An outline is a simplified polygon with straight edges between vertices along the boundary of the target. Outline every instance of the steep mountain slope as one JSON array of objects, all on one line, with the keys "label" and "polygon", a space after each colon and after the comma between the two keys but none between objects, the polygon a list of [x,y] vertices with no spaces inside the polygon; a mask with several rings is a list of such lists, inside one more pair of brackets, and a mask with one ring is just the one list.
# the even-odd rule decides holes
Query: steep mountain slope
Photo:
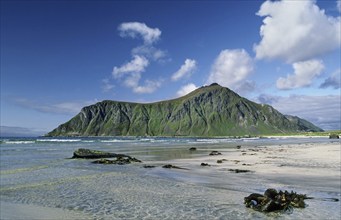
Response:
[{"label": "steep mountain slope", "polygon": [[250,135],[281,133],[301,131],[321,131],[321,129],[308,122],[297,117],[289,116],[285,116],[270,106],[258,104],[241,97],[232,91],[215,83],[209,86],[202,87],[192,92],[187,95],[176,99],[146,104],[111,101],[103,101],[96,104],[83,108],[80,113],[69,121],[50,132],[46,136],[221,136]]}]

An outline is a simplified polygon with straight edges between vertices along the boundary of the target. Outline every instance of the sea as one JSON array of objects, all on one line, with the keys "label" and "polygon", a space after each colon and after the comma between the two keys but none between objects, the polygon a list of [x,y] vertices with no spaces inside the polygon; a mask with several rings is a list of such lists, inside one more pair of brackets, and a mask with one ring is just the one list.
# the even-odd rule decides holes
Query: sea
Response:
[{"label": "sea", "polygon": [[[312,175],[300,178],[296,175],[257,174],[257,170],[249,173],[232,173],[222,169],[210,169],[210,167],[202,167],[197,161],[206,156],[213,150],[229,153],[235,153],[239,145],[244,149],[261,147],[269,149],[287,145],[329,144],[330,140],[326,138],[241,138],[237,139],[227,138],[185,138],[151,137],[102,137],[52,138],[43,137],[17,138],[3,138],[0,145],[0,183],[1,219],[15,217],[28,220],[32,217],[9,214],[4,207],[24,207],[32,205],[48,209],[53,208],[73,212],[72,219],[97,219],[286,219],[340,219],[340,201],[333,201],[329,198],[340,199],[341,176],[327,176]],[[308,207],[303,209],[296,209],[291,213],[261,213],[245,207],[242,200],[251,193],[262,193],[269,187],[286,190],[293,190],[316,198],[307,201]],[[85,148],[129,155],[144,162],[124,165],[112,165],[94,164],[88,159],[70,159],[78,148]],[[290,166],[303,166],[314,169],[320,166],[327,166],[326,171],[330,168],[328,164],[320,165],[309,161],[303,164],[298,162]],[[161,167],[167,164],[174,164],[187,169],[166,169]],[[51,214],[48,219],[67,219],[69,215],[61,216]],[[340,165],[330,164],[331,169],[340,170]],[[145,168],[144,165],[156,166],[153,168]],[[190,152],[191,146],[198,149]]]}]

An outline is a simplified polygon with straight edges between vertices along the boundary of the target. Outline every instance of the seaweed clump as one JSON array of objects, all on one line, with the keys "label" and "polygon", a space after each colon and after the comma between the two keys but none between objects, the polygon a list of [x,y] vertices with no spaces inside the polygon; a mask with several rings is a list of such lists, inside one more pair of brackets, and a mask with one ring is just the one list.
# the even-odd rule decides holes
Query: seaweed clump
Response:
[{"label": "seaweed clump", "polygon": [[299,194],[293,191],[289,192],[285,190],[284,192],[269,188],[265,192],[264,194],[253,193],[248,196],[244,198],[244,203],[247,207],[257,211],[264,212],[289,212],[289,213],[293,212],[293,208],[303,208],[307,207],[307,206],[304,200],[310,198],[303,194]]}]

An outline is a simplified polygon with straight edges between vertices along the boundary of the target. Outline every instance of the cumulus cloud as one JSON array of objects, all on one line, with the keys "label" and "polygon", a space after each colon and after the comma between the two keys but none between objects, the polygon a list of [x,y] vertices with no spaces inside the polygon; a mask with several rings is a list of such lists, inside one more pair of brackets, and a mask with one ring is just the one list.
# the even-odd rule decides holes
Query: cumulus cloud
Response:
[{"label": "cumulus cloud", "polygon": [[191,59],[186,59],[184,63],[180,68],[180,69],[173,74],[171,78],[173,80],[171,81],[176,81],[188,75],[192,74],[195,70],[197,65],[195,60]]},{"label": "cumulus cloud", "polygon": [[320,86],[320,88],[326,88],[331,87],[335,89],[337,89],[341,88],[341,69],[338,69],[338,70],[334,72],[331,76],[326,79],[325,80]]},{"label": "cumulus cloud", "polygon": [[180,97],[186,95],[191,92],[198,88],[195,84],[191,83],[190,83],[186,85],[182,87],[181,87],[179,91],[177,91],[177,96]]},{"label": "cumulus cloud", "polygon": [[341,129],[341,96],[337,95],[319,96],[294,95],[287,97],[275,96],[263,94],[258,97],[258,101],[262,103],[271,105],[282,113],[300,117],[309,121],[320,127],[325,130],[332,130]]},{"label": "cumulus cloud", "polygon": [[315,77],[319,76],[324,68],[323,62],[320,60],[307,60],[309,61],[297,62],[292,65],[294,70],[294,74],[290,74],[285,78],[281,77],[277,80],[276,84],[277,88],[285,90],[287,89],[291,89],[305,87],[309,86],[312,82]]},{"label": "cumulus cloud", "polygon": [[326,15],[324,10],[319,9],[313,0],[305,1],[299,1],[283,0],[281,1],[267,1],[263,3],[257,15],[264,17],[263,24],[260,29],[261,40],[258,44],[254,45],[254,50],[256,54],[256,58],[261,59],[267,58],[272,59],[282,59],[289,63],[311,59],[315,57],[340,47],[341,42],[340,17],[337,18]]},{"label": "cumulus cloud", "polygon": [[[130,62],[126,63],[119,67],[114,67],[112,74],[114,78],[121,79],[123,78],[123,83],[126,87],[131,88],[132,88],[133,92],[138,93],[150,93],[154,91],[162,84],[158,83],[154,83],[153,81],[146,81],[146,86],[140,86],[139,84],[140,80],[142,77],[142,72],[144,72],[146,68],[149,64],[149,61],[144,56],[134,55],[132,60]],[[146,87],[151,87],[149,88]]]},{"label": "cumulus cloud", "polygon": [[142,94],[147,93],[152,93],[162,85],[162,82],[160,81],[156,81],[146,80],[144,86],[139,85],[139,86],[133,88],[133,91],[136,93]]},{"label": "cumulus cloud", "polygon": [[145,44],[151,44],[159,40],[159,39],[161,35],[161,31],[157,28],[152,28],[148,27],[145,23],[135,22],[126,22],[119,25],[118,29],[120,32],[120,36],[125,37],[130,37],[135,38],[139,36],[143,39]]},{"label": "cumulus cloud", "polygon": [[[167,52],[157,48],[152,45],[159,40],[161,35],[161,31],[157,28],[152,28],[148,27],[145,23],[135,22],[126,22],[120,24],[118,28],[121,37],[127,37],[136,38],[141,37],[143,40],[143,44],[132,49],[131,53],[132,57],[131,61],[125,63],[118,67],[117,66],[113,67],[112,76],[116,79],[122,80],[124,86],[132,89],[133,93],[151,93],[161,86],[162,82],[159,80],[154,81],[152,80],[145,80],[144,85],[140,85],[140,81],[142,77],[142,74],[150,64],[151,61],[166,61]],[[104,89],[111,89],[111,84],[106,83]]]},{"label": "cumulus cloud", "polygon": [[162,80],[155,81],[149,80],[145,80],[145,85],[140,85],[141,73],[135,72],[136,73],[132,73],[124,79],[124,82],[123,82],[126,87],[131,88],[134,93],[143,94],[148,93],[152,93],[162,85]]},{"label": "cumulus cloud", "polygon": [[142,55],[146,57],[151,60],[156,61],[166,61],[167,56],[167,52],[163,50],[156,48],[152,46],[142,45],[143,46],[139,46],[132,49],[132,54],[135,55]]},{"label": "cumulus cloud", "polygon": [[223,86],[228,87],[232,89],[238,88],[245,79],[250,75],[253,70],[253,63],[252,59],[247,52],[243,49],[237,49],[233,50],[224,50],[220,52],[220,53],[214,62],[211,68],[210,74],[206,83],[209,84],[216,82]]},{"label": "cumulus cloud", "polygon": [[132,60],[130,62],[126,63],[119,67],[117,67],[115,66],[112,73],[115,78],[118,78],[123,76],[124,74],[129,73],[140,73],[145,71],[145,69],[149,64],[149,62],[144,56],[134,55]]}]

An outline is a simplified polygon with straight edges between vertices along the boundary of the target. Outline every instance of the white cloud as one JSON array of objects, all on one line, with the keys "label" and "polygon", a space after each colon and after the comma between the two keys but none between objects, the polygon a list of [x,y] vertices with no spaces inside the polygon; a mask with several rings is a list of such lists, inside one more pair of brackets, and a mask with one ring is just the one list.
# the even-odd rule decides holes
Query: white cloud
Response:
[{"label": "white cloud", "polygon": [[188,75],[192,74],[195,71],[196,67],[196,61],[192,59],[186,59],[184,63],[180,68],[180,69],[173,74],[171,78],[173,80],[171,81],[176,81],[185,76]]},{"label": "white cloud", "polygon": [[315,77],[319,76],[324,68],[323,62],[320,60],[310,60],[306,61],[293,63],[294,74],[289,75],[288,74],[286,78],[281,77],[277,80],[276,84],[277,88],[282,89],[291,89],[305,87],[309,86],[312,82]]},{"label": "white cloud", "polygon": [[[122,79],[123,85],[126,87],[131,88],[134,93],[151,93],[161,86],[162,82],[160,81],[146,80],[144,85],[140,85],[140,81],[142,77],[142,74],[150,64],[150,61],[157,61],[162,62],[166,61],[167,52],[160,49],[154,47],[153,44],[159,40],[161,35],[161,31],[157,28],[152,28],[148,27],[145,23],[135,22],[126,22],[119,25],[118,29],[121,37],[130,37],[135,38],[140,37],[144,40],[143,44],[137,47],[133,48],[131,52],[133,57],[132,60],[118,67],[114,66],[112,74],[115,79]],[[111,89],[109,84],[106,86]]]},{"label": "white cloud", "polygon": [[139,84],[141,77],[141,73],[131,73],[130,75],[126,77],[124,81],[124,85],[129,88],[131,88],[134,93],[143,94],[148,93],[152,93],[162,85],[162,81],[160,79],[159,81],[145,80],[145,85],[139,85]]},{"label": "white cloud", "polygon": [[262,103],[270,104],[282,113],[300,117],[309,121],[322,128],[326,130],[332,130],[341,129],[341,96],[337,95],[319,96],[293,95],[294,96],[284,97],[267,95],[263,94],[257,99]]},{"label": "white cloud", "polygon": [[223,86],[228,87],[232,89],[238,88],[246,78],[250,75],[253,70],[253,63],[252,59],[247,52],[243,49],[236,49],[234,50],[225,50],[221,51],[211,68],[210,74],[208,79],[207,84],[218,83]]},{"label": "white cloud", "polygon": [[299,1],[284,0],[280,1],[267,1],[263,3],[257,15],[264,17],[263,24],[260,29],[260,34],[262,38],[259,44],[253,46],[256,53],[256,58],[261,59],[265,58],[274,59],[282,59],[289,63],[311,59],[315,57],[340,47],[341,42],[340,17],[337,18],[326,15],[324,10],[320,10],[313,0]]},{"label": "white cloud", "polygon": [[109,79],[103,79],[102,82],[102,91],[104,92],[108,92],[114,88],[115,86],[112,84],[111,84]]},{"label": "white cloud", "polygon": [[326,79],[320,86],[320,88],[326,88],[331,87],[335,89],[337,89],[341,88],[341,69],[338,69],[338,70],[331,74],[331,76]]},{"label": "white cloud", "polygon": [[131,88],[137,87],[141,78],[141,74],[136,72],[135,73],[131,73],[130,75],[126,77],[124,81],[124,85]]},{"label": "white cloud", "polygon": [[161,35],[161,31],[157,28],[152,28],[148,27],[145,23],[135,22],[126,22],[119,25],[118,29],[120,32],[120,36],[124,37],[128,36],[134,38],[135,38],[139,35],[141,36],[144,41],[145,44],[151,44],[159,40],[159,39]]},{"label": "white cloud", "polygon": [[177,96],[180,97],[186,95],[191,92],[198,88],[195,84],[191,83],[190,83],[186,85],[180,88],[181,89],[177,92]]},{"label": "white cloud", "polygon": [[144,72],[146,67],[149,65],[149,62],[144,56],[134,55],[132,60],[129,62],[124,64],[120,67],[117,67],[115,66],[112,73],[115,78],[119,78],[123,76],[124,74],[129,73],[139,73]]},{"label": "white cloud", "polygon": [[146,80],[144,86],[138,86],[133,88],[133,92],[141,94],[148,93],[152,93],[162,85],[161,81],[156,81]]},{"label": "white cloud", "polygon": [[132,49],[132,54],[135,55],[142,55],[154,61],[165,61],[165,60],[167,56],[167,52],[160,49],[156,48],[152,46],[142,45],[143,46],[139,46]]}]

